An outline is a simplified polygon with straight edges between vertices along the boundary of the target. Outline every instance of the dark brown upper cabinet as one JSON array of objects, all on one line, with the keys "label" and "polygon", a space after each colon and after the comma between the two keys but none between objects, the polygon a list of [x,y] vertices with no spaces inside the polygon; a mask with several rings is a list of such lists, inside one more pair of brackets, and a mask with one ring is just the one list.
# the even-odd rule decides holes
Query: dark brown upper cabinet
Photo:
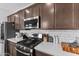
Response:
[{"label": "dark brown upper cabinet", "polygon": [[50,3],[51,4],[42,3],[44,4],[40,4],[40,10],[41,22],[41,29],[54,29],[54,4]]},{"label": "dark brown upper cabinet", "polygon": [[74,3],[74,20],[75,28],[78,29],[79,29],[79,3]]},{"label": "dark brown upper cabinet", "polygon": [[35,4],[32,6],[32,10],[33,14],[32,12],[33,17],[37,16],[41,16],[39,15],[40,13],[40,4]]},{"label": "dark brown upper cabinet", "polygon": [[7,17],[7,21],[10,22],[14,22],[15,24],[15,29],[20,30],[20,29],[24,29],[24,12],[25,11],[22,10],[18,11],[18,12]]},{"label": "dark brown upper cabinet", "polygon": [[24,29],[24,19],[31,17],[33,17],[32,7],[28,7],[28,8],[21,10],[7,17],[8,20],[6,21],[11,22],[15,22],[15,29],[17,30]]},{"label": "dark brown upper cabinet", "polygon": [[39,16],[39,4],[35,4],[25,9],[24,10],[24,19],[32,17]]},{"label": "dark brown upper cabinet", "polygon": [[13,15],[12,14],[10,20],[11,18],[11,22],[14,22],[15,20],[15,16]]},{"label": "dark brown upper cabinet", "polygon": [[32,8],[34,7],[29,7],[25,9],[24,10],[24,19],[28,18],[33,17],[33,15]]},{"label": "dark brown upper cabinet", "polygon": [[7,18],[8,23],[9,22],[11,22],[11,19],[9,15]]},{"label": "dark brown upper cabinet", "polygon": [[14,14],[15,18],[15,29],[18,30],[20,29],[20,20],[19,13],[18,12]]},{"label": "dark brown upper cabinet", "polygon": [[7,17],[9,19],[6,21],[10,22],[14,22],[15,20],[14,15],[11,15]]},{"label": "dark brown upper cabinet", "polygon": [[57,30],[61,29],[59,30],[64,29],[69,29],[67,30],[74,29],[79,29],[79,3],[37,3],[39,4],[35,4],[28,7],[13,14],[7,17],[8,20],[6,21],[11,22],[15,22],[15,28],[18,29],[23,29],[24,27],[24,19],[37,16],[40,16],[40,21],[41,19],[40,26],[41,24],[40,29],[59,29]]},{"label": "dark brown upper cabinet", "polygon": [[71,3],[59,3],[55,4],[55,29],[73,29],[74,27],[74,20],[73,16],[74,14],[73,9],[74,11],[73,4]]},{"label": "dark brown upper cabinet", "polygon": [[18,29],[24,29],[24,11],[22,9],[21,12],[20,10],[18,14],[19,16],[19,26],[20,28]]}]

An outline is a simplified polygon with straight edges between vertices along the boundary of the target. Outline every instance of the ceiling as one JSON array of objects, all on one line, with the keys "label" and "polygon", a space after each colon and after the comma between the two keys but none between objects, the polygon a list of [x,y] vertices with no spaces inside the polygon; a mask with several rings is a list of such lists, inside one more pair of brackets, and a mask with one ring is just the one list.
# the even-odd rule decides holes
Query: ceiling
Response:
[{"label": "ceiling", "polygon": [[5,17],[6,17],[11,14],[19,10],[24,8],[29,5],[31,5],[31,3],[0,3],[0,22],[2,20],[3,21]]}]

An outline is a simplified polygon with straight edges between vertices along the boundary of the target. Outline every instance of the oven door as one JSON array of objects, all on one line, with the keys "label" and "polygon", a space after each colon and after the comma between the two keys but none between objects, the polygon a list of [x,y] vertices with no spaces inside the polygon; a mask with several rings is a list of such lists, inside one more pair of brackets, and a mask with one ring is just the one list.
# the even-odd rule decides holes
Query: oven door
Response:
[{"label": "oven door", "polygon": [[17,56],[31,56],[31,53],[27,53],[20,50],[16,48],[17,54]]}]

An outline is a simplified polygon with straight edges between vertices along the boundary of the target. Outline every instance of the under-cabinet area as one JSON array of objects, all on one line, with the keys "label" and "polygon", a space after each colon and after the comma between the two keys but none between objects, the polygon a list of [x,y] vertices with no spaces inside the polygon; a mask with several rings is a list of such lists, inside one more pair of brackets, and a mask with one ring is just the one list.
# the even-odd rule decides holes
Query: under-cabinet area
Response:
[{"label": "under-cabinet area", "polygon": [[[7,15],[5,20],[1,22],[1,41],[4,41],[4,43],[2,42],[0,43],[4,44],[4,53],[3,51],[4,56],[78,56],[79,54],[79,3],[21,3],[23,4],[19,3],[13,4],[14,3],[8,4],[10,3],[6,4],[4,2],[4,4],[7,8],[8,9],[9,9],[6,15]],[[5,17],[1,18],[4,19],[4,18]],[[9,7],[6,6],[8,5]],[[10,9],[11,8],[13,9]]]}]

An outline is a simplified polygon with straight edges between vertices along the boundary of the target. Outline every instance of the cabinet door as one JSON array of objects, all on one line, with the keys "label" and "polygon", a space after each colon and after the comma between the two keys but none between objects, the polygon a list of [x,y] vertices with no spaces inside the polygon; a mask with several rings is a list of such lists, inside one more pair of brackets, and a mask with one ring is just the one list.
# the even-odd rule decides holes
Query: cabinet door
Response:
[{"label": "cabinet door", "polygon": [[54,27],[54,4],[49,3],[51,4],[42,3],[44,4],[40,4],[40,10],[41,22],[41,28],[44,29],[53,29]]},{"label": "cabinet door", "polygon": [[15,16],[15,29],[18,29],[16,30],[20,29],[20,23],[19,14],[17,13],[13,16]]},{"label": "cabinet door", "polygon": [[12,55],[15,56],[17,55],[16,48],[16,44],[14,42],[12,45]]},{"label": "cabinet door", "polygon": [[11,22],[11,19],[9,15],[7,18],[8,23],[9,22]]},{"label": "cabinet door", "polygon": [[38,16],[39,16],[39,12],[40,4],[36,4],[32,6],[32,10],[33,14],[32,13],[33,17]]},{"label": "cabinet door", "polygon": [[7,21],[10,22],[14,22],[15,20],[14,15],[11,15],[7,17]]},{"label": "cabinet door", "polygon": [[20,21],[19,27],[20,25],[20,29],[24,29],[24,11],[23,10],[19,12],[19,21],[20,19],[19,23]]},{"label": "cabinet door", "polygon": [[79,3],[75,3],[74,6],[74,16],[75,28],[78,29],[79,29]]},{"label": "cabinet door", "polygon": [[8,51],[9,55],[14,56],[16,56],[16,51],[15,47],[16,49],[16,44],[12,42],[8,41],[8,47],[9,53]]},{"label": "cabinet door", "polygon": [[12,49],[12,45],[9,45],[10,53],[11,57],[13,54],[12,51],[13,53]]},{"label": "cabinet door", "polygon": [[13,47],[10,41],[8,41],[8,46],[9,50],[8,48],[9,52],[9,56],[10,54],[12,57],[13,53],[12,52],[13,48],[11,47]]},{"label": "cabinet door", "polygon": [[10,17],[10,22],[15,22],[15,17],[16,16],[12,15]]},{"label": "cabinet door", "polygon": [[33,17],[33,15],[31,14],[33,14],[32,10],[32,6],[29,7],[25,9],[24,10],[24,16],[25,20],[27,18]]},{"label": "cabinet door", "polygon": [[74,28],[74,24],[73,11],[73,4],[69,3],[59,3],[55,4],[55,28],[58,29],[73,29]]}]

